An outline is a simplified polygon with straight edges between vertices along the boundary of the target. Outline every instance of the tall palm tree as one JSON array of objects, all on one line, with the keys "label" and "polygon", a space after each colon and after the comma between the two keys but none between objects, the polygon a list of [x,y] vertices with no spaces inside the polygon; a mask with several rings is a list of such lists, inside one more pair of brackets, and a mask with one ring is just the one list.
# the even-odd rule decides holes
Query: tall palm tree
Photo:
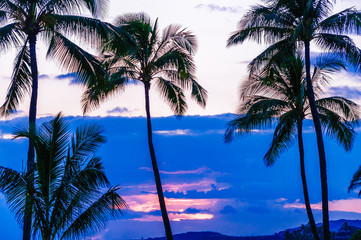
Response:
[{"label": "tall palm tree", "polygon": [[[29,125],[34,128],[35,127],[38,92],[38,71],[36,51],[36,44],[39,37],[45,40],[49,47],[47,56],[58,61],[63,69],[70,72],[77,72],[80,79],[85,79],[96,74],[102,70],[97,66],[95,58],[86,52],[77,45],[68,39],[65,35],[75,35],[81,37],[93,45],[99,41],[100,36],[104,36],[108,26],[97,19],[75,15],[80,13],[85,9],[89,10],[92,15],[96,16],[104,14],[106,0],[0,0],[0,51],[4,52],[12,47],[18,47],[19,51],[15,59],[14,68],[5,102],[0,109],[1,116],[7,116],[15,110],[26,92],[31,92],[29,116]],[[33,144],[30,140],[28,153],[27,168],[31,176],[34,166],[34,149]],[[24,239],[30,240],[31,216],[25,215],[24,226]],[[27,204],[31,209],[31,203]]]},{"label": "tall palm tree", "polygon": [[88,88],[83,97],[83,108],[85,112],[94,107],[97,107],[101,101],[111,94],[117,91],[123,90],[127,84],[134,83],[140,83],[144,86],[145,96],[145,106],[147,121],[148,142],[158,196],[167,238],[169,240],[173,239],[170,225],[165,203],[152,137],[152,130],[149,98],[151,85],[153,84],[177,116],[183,115],[187,108],[184,92],[185,89],[190,89],[192,97],[196,100],[197,103],[204,107],[206,103],[207,93],[197,82],[194,75],[195,67],[193,60],[193,55],[196,48],[196,40],[194,35],[190,32],[176,25],[171,25],[165,28],[161,34],[158,29],[158,19],[153,23],[145,13],[139,13],[137,14],[128,14],[119,17],[116,22],[116,26],[123,31],[130,42],[124,41],[124,37],[117,35],[113,35],[108,42],[104,43],[102,59],[108,74],[107,81],[90,81],[86,84]]},{"label": "tall palm tree", "polygon": [[[264,158],[266,165],[269,166],[273,165],[283,151],[292,145],[297,134],[300,162],[300,166],[303,191],[306,209],[311,229],[315,240],[320,239],[312,212],[308,191],[305,170],[303,137],[302,133],[303,125],[303,121],[310,113],[310,106],[305,93],[308,86],[305,81],[305,75],[304,64],[300,56],[291,55],[282,58],[281,62],[273,63],[260,71],[260,73],[254,73],[248,79],[242,83],[241,90],[241,96],[242,102],[239,111],[239,116],[228,123],[228,127],[225,134],[225,141],[230,142],[235,134],[245,134],[249,133],[253,130],[262,127],[268,127],[277,120],[277,124],[271,145]],[[355,133],[353,126],[361,115],[358,107],[354,102],[342,97],[329,97],[316,100],[322,127],[327,134],[335,138],[347,152],[351,149]],[[322,85],[328,83],[330,73],[337,71],[342,66],[340,62],[333,59],[324,59],[317,62],[319,63],[313,69],[312,80],[316,90],[316,97],[320,94]]]},{"label": "tall palm tree", "polygon": [[252,39],[260,42],[264,42],[271,45],[250,63],[250,68],[251,72],[261,65],[273,58],[278,58],[284,54],[284,50],[292,48],[294,49],[303,48],[305,57],[307,87],[307,94],[310,104],[312,116],[315,127],[319,155],[321,180],[324,240],[330,240],[328,206],[328,193],[327,182],[326,159],[320,119],[316,104],[311,80],[310,47],[311,42],[317,45],[325,51],[337,53],[341,57],[354,64],[360,66],[361,62],[361,51],[347,34],[361,34],[361,12],[352,7],[330,16],[334,1],[326,0],[267,0],[265,4],[255,6],[248,12],[243,17],[240,22],[239,30],[233,33],[228,40],[228,46],[242,43],[247,39]]},{"label": "tall palm tree", "polygon": [[25,195],[30,192],[30,197],[33,203],[33,236],[39,236],[42,240],[65,239],[77,239],[97,233],[104,228],[108,220],[118,218],[128,206],[117,193],[118,187],[111,187],[105,173],[100,157],[94,155],[98,148],[105,140],[100,127],[95,124],[78,127],[75,134],[71,134],[64,120],[60,115],[49,122],[43,123],[37,131],[32,128],[15,131],[15,138],[24,137],[31,139],[34,144],[36,155],[35,167],[32,178],[29,174],[4,167],[0,167],[0,188],[6,198],[10,208],[20,223],[23,218],[26,201]]}]

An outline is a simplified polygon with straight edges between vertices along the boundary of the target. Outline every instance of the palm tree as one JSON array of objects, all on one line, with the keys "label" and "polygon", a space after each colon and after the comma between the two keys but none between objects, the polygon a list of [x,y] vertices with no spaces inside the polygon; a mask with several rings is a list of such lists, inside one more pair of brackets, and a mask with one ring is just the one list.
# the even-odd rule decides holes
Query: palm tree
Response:
[{"label": "palm tree", "polygon": [[[228,123],[228,127],[225,134],[225,141],[230,142],[234,135],[243,135],[252,132],[252,130],[262,127],[270,127],[276,120],[277,122],[271,145],[264,158],[266,165],[269,166],[273,165],[283,151],[292,145],[297,134],[300,162],[300,166],[303,191],[306,209],[310,225],[315,240],[320,239],[312,212],[308,191],[305,170],[303,137],[302,133],[303,125],[303,121],[310,113],[310,106],[306,97],[307,85],[304,79],[306,74],[304,70],[304,64],[300,56],[291,55],[283,58],[281,62],[273,63],[262,70],[258,74],[254,73],[247,80],[242,83],[241,90],[241,96],[242,102],[239,111],[239,116]],[[360,116],[359,108],[354,102],[342,97],[329,97],[316,100],[316,104],[318,108],[322,127],[327,134],[336,138],[339,143],[347,152],[351,149],[355,133],[353,126]],[[340,62],[332,59],[319,60],[313,71],[312,80],[316,90],[316,97],[321,93],[321,87],[329,81],[329,74],[338,70],[342,66]]]},{"label": "palm tree", "polygon": [[[82,37],[88,42],[94,45],[98,42],[101,35],[105,36],[105,31],[109,26],[96,19],[74,15],[80,13],[87,8],[93,16],[102,15],[105,9],[105,0],[0,0],[0,51],[5,51],[12,47],[18,47],[19,51],[15,59],[14,68],[5,102],[0,109],[0,116],[6,116],[14,112],[26,92],[31,92],[30,108],[29,113],[29,125],[35,129],[37,99],[38,95],[38,71],[36,51],[36,42],[39,37],[44,39],[49,45],[47,56],[58,61],[64,70],[71,72],[77,72],[80,79],[85,79],[90,76],[95,75],[102,70],[98,66],[94,57],[69,40],[66,35],[74,35]],[[27,166],[30,176],[34,168],[34,149],[33,144],[30,140],[29,145]],[[25,215],[24,224],[24,239],[30,240],[31,216]],[[27,204],[31,209],[31,203]]]},{"label": "palm tree", "polygon": [[310,57],[310,43],[312,42],[325,51],[337,53],[339,56],[356,65],[361,65],[361,51],[347,34],[357,33],[358,35],[361,31],[361,12],[352,7],[330,16],[333,1],[327,0],[267,0],[264,5],[257,5],[244,15],[240,22],[239,30],[233,33],[228,40],[228,46],[242,43],[247,39],[252,39],[260,42],[264,42],[271,45],[250,63],[250,68],[251,72],[255,70],[263,64],[273,58],[277,59],[284,54],[284,50],[292,48],[296,50],[299,46],[304,48],[306,72],[306,78],[308,86],[307,91],[307,96],[310,103],[311,111],[316,133],[319,155],[321,180],[324,238],[326,240],[330,240],[328,208],[328,193],[327,182],[326,159],[320,119],[316,104],[311,80]]},{"label": "palm tree", "polygon": [[109,219],[117,219],[128,206],[117,193],[118,187],[111,187],[105,173],[100,157],[93,155],[105,140],[100,127],[95,124],[78,127],[75,134],[71,134],[64,120],[59,114],[55,119],[42,124],[38,131],[31,128],[15,131],[15,138],[24,137],[31,139],[34,144],[36,155],[35,169],[31,178],[29,174],[4,167],[0,167],[0,189],[5,196],[9,207],[14,213],[20,224],[23,219],[27,193],[31,193],[29,196],[33,203],[33,236],[39,236],[42,240],[65,239],[78,239],[82,237],[91,235],[103,229]]},{"label": "palm tree", "polygon": [[108,96],[113,93],[124,89],[127,84],[134,83],[140,83],[144,86],[145,94],[145,106],[147,121],[147,128],[149,149],[150,153],[159,201],[167,239],[173,239],[170,225],[165,203],[163,193],[152,137],[152,130],[149,98],[151,85],[153,84],[178,117],[184,114],[187,108],[184,92],[185,89],[191,89],[191,94],[198,104],[204,107],[206,103],[207,93],[197,82],[194,75],[195,68],[193,60],[193,55],[196,48],[196,40],[194,35],[185,29],[175,25],[171,25],[165,28],[162,34],[159,33],[158,26],[158,19],[153,23],[145,13],[140,13],[136,14],[128,14],[118,18],[116,24],[119,33],[121,30],[131,42],[127,41],[119,35],[113,35],[108,42],[104,43],[102,59],[108,74],[107,81],[89,81],[87,84],[87,90],[83,97],[83,104],[84,114],[91,108],[99,106],[100,101],[104,100]]}]

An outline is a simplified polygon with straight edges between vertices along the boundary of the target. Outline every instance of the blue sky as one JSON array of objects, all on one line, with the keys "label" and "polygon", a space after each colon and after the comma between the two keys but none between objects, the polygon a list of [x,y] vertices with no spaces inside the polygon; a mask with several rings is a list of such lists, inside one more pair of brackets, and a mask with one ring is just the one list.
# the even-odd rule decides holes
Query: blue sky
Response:
[{"label": "blue sky", "polygon": [[[272,138],[272,129],[266,129],[248,136],[239,138],[230,144],[223,143],[223,135],[226,123],[233,118],[232,114],[213,116],[187,116],[178,121],[173,117],[154,118],[154,140],[169,212],[174,233],[180,233],[190,231],[216,231],[234,236],[248,235],[270,234],[308,222],[303,206],[303,198],[300,178],[298,152],[295,146],[284,153],[274,166],[266,168],[262,159]],[[162,236],[164,232],[156,197],[153,176],[147,148],[146,123],[145,118],[103,117],[67,117],[72,128],[88,122],[96,122],[104,126],[107,142],[99,151],[112,184],[122,186],[120,193],[131,207],[121,220],[112,222],[103,233],[94,238],[107,240]],[[328,165],[330,208],[330,219],[361,219],[361,201],[357,199],[357,192],[348,193],[347,188],[353,174],[361,164],[361,137],[356,137],[355,147],[351,153],[345,153],[332,139],[326,138],[326,146]],[[317,223],[321,221],[319,172],[316,145],[312,124],[307,120],[305,128],[306,167],[311,199]],[[27,119],[22,118],[0,123],[1,135],[0,146],[1,164],[19,169],[25,161],[27,144],[25,140],[10,140],[9,135],[14,127],[24,124]],[[16,234],[20,237],[20,231],[13,217],[6,208],[5,201],[2,197],[0,203],[0,224],[7,227],[2,229],[2,236],[8,240]]]},{"label": "blue sky", "polygon": [[[189,0],[177,1],[155,0],[134,0],[130,1],[110,0],[109,14],[105,21],[112,21],[118,15],[131,12],[146,12],[154,19],[159,18],[160,27],[175,23],[191,29],[197,36],[199,48],[195,57],[198,81],[208,90],[209,99],[205,110],[190,101],[188,115],[179,121],[171,117],[172,113],[155,92],[151,92],[151,108],[154,119],[154,140],[174,234],[189,231],[216,231],[231,235],[252,235],[269,234],[306,223],[307,217],[304,210],[297,151],[295,147],[284,153],[274,166],[266,168],[262,160],[271,139],[272,130],[268,129],[236,140],[231,144],[223,144],[223,135],[226,123],[233,117],[229,114],[236,111],[238,103],[238,87],[247,74],[247,65],[265,46],[250,42],[227,49],[225,45],[230,33],[236,29],[238,21],[250,5],[261,2],[253,0],[221,0]],[[82,115],[80,100],[83,89],[73,83],[73,76],[58,69],[56,64],[46,59],[44,44],[38,41],[38,57],[40,78],[38,112],[39,117],[50,116],[62,111],[74,127],[84,122],[94,121],[104,125],[108,141],[98,153],[103,156],[107,172],[113,184],[122,186],[120,193],[131,207],[122,219],[111,223],[105,231],[94,238],[108,240],[160,236],[164,235],[159,213],[150,161],[147,149],[146,127],[145,118],[144,103],[142,86],[131,86],[119,96],[110,99],[86,117],[73,117]],[[331,219],[347,218],[352,219],[361,218],[361,204],[356,193],[347,194],[347,188],[353,174],[361,164],[361,139],[358,135],[355,142],[355,147],[351,153],[346,153],[334,142],[326,138]],[[26,123],[26,118],[0,120],[0,164],[19,169],[26,160],[27,143],[23,140],[9,140],[13,126]],[[308,123],[305,133],[306,159],[309,188],[317,222],[321,221],[320,203],[320,189],[318,160],[312,124]],[[352,71],[337,74],[325,95],[344,95],[360,103],[361,75]],[[3,239],[20,239],[21,232],[11,213],[7,210],[4,199],[0,195],[0,223]],[[11,51],[0,58],[0,64],[3,70],[0,74],[0,99],[4,99],[9,82],[15,51]],[[353,6],[361,10],[361,2],[357,0],[338,0],[334,12]],[[15,117],[26,116],[29,102],[26,97]],[[352,36],[356,43],[361,47],[361,36]],[[312,46],[314,57],[321,51]],[[90,52],[97,52],[89,47]]]}]

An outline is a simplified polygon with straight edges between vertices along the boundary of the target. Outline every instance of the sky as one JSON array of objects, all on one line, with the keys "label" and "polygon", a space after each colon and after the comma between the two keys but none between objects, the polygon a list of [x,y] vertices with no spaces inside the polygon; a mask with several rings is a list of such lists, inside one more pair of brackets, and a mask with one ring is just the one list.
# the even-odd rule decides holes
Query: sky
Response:
[{"label": "sky", "polygon": [[[244,137],[240,137],[230,144],[224,144],[223,139],[225,125],[235,117],[231,114],[208,116],[187,116],[179,120],[172,117],[153,118],[154,134],[154,144],[165,194],[168,212],[174,234],[192,231],[214,231],[233,236],[249,236],[271,234],[307,223],[307,216],[304,207],[297,144],[284,153],[272,167],[266,167],[262,159],[271,142],[273,129],[265,129]],[[67,121],[73,130],[80,125],[95,122],[103,126],[107,141],[96,154],[102,157],[105,169],[111,183],[121,187],[119,193],[129,205],[129,209],[119,220],[111,222],[104,231],[92,239],[106,240],[135,239],[164,236],[164,231],[158,204],[147,144],[146,129],[146,120],[142,117],[67,117]],[[347,189],[352,176],[361,164],[361,138],[358,134],[352,152],[346,153],[333,139],[325,138],[325,146],[327,155],[330,208],[330,219],[361,219],[361,199],[357,198],[358,191],[348,193]],[[319,171],[315,135],[310,120],[305,122],[304,132],[306,173],[311,201],[316,221],[321,223],[321,197]],[[0,147],[1,165],[17,169],[21,169],[26,160],[27,143],[25,139],[10,140],[10,136],[14,128],[23,125],[26,121],[25,117],[6,122],[0,122]],[[0,222],[2,237],[6,239],[20,239],[21,232],[14,218],[6,206],[5,199],[0,197]],[[39,119],[39,124],[50,119]]]},{"label": "sky", "polygon": [[[159,18],[160,28],[173,24],[179,24],[194,32],[197,37],[199,47],[195,57],[198,81],[208,92],[207,108],[203,109],[190,101],[187,116],[178,121],[174,118],[169,108],[155,92],[151,92],[151,112],[154,117],[154,139],[172,227],[174,233],[193,231],[216,231],[233,236],[269,234],[306,223],[307,217],[304,210],[297,152],[295,146],[285,153],[272,168],[266,168],[262,160],[271,139],[272,129],[267,129],[237,140],[230,144],[222,143],[226,123],[232,119],[238,104],[238,86],[247,74],[247,65],[265,46],[250,42],[231,48],[226,48],[226,41],[232,31],[236,30],[238,22],[250,5],[261,2],[254,0],[189,0],[177,1],[155,0],[136,0],[128,1],[110,0],[107,21],[113,21],[116,16],[132,12],[146,12],[154,19]],[[105,231],[94,238],[108,240],[163,236],[164,232],[160,217],[147,145],[143,89],[140,85],[130,86],[124,93],[107,101],[83,118],[80,103],[82,87],[73,83],[73,76],[58,69],[57,65],[45,57],[45,45],[40,40],[37,47],[40,79],[39,88],[38,117],[51,116],[61,111],[67,115],[72,127],[88,121],[95,121],[104,126],[108,140],[99,153],[104,159],[106,170],[113,184],[122,186],[120,193],[131,207],[122,219],[112,222]],[[326,139],[329,178],[330,214],[331,219],[361,219],[361,203],[356,193],[346,193],[352,175],[360,165],[361,138],[357,136],[354,150],[347,154],[333,141]],[[13,127],[24,122],[29,103],[27,96],[20,107],[15,119],[1,119],[0,127],[0,165],[19,169],[26,160],[26,142],[22,140],[10,140]],[[305,136],[307,173],[310,187],[311,201],[315,210],[316,221],[321,221],[319,172],[313,127],[309,122]],[[340,72],[326,91],[326,95],[342,95],[361,103],[361,74],[352,72]],[[4,198],[0,198],[0,226],[7,226],[1,231],[5,239],[12,239],[16,233],[20,240],[20,229],[6,206]],[[9,82],[15,51],[10,51],[0,57],[0,99],[4,99]],[[354,5],[361,10],[361,2],[357,0],[339,0],[334,9],[338,11]],[[312,56],[317,56],[320,50],[312,45]],[[361,37],[352,36],[356,43],[361,47]],[[87,49],[96,53],[95,49]]]}]

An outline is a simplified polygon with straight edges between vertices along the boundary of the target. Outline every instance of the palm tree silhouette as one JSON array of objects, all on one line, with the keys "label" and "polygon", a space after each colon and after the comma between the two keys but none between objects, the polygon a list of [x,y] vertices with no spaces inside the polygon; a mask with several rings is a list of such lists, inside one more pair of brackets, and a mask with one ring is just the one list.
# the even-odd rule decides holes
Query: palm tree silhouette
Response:
[{"label": "palm tree silhouette", "polygon": [[[85,79],[90,76],[96,75],[101,69],[100,67],[96,68],[97,65],[94,57],[86,52],[77,45],[68,39],[65,35],[75,35],[83,38],[93,45],[99,42],[100,36],[104,36],[108,26],[97,19],[74,15],[88,9],[93,16],[104,14],[105,0],[100,0],[0,0],[0,37],[0,50],[5,51],[12,47],[21,47],[15,59],[14,69],[5,102],[0,109],[1,116],[6,116],[15,111],[19,103],[26,92],[31,92],[30,108],[29,113],[29,123],[30,127],[35,128],[37,106],[38,90],[38,71],[36,51],[36,42],[39,37],[43,38],[49,46],[47,56],[58,61],[63,69],[72,72],[77,72],[79,79]],[[30,140],[29,145],[27,166],[30,176],[34,168],[34,146]],[[31,216],[25,215],[24,224],[24,234],[23,239],[29,240],[30,236]],[[28,207],[32,207],[29,202]],[[30,214],[31,210],[26,212]]]},{"label": "palm tree silhouette", "polygon": [[[277,120],[277,125],[275,129],[271,145],[264,158],[266,165],[271,167],[278,158],[280,154],[292,145],[297,134],[300,162],[300,166],[303,191],[306,209],[311,229],[315,240],[320,239],[312,212],[309,197],[306,178],[304,158],[303,131],[303,121],[310,113],[310,106],[306,97],[307,85],[304,79],[306,74],[304,68],[304,64],[300,56],[292,55],[283,57],[280,62],[275,62],[261,70],[259,74],[254,73],[241,85],[241,99],[243,100],[241,104],[238,117],[228,123],[228,127],[225,134],[225,142],[231,142],[233,135],[246,134],[260,127],[269,127]],[[351,149],[355,134],[353,127],[360,116],[359,108],[354,102],[342,97],[328,97],[316,100],[316,104],[319,111],[321,126],[328,135],[335,137],[340,144],[347,152]],[[333,58],[327,59],[319,60],[313,71],[312,78],[312,82],[315,87],[317,97],[321,92],[321,87],[329,82],[329,73],[337,71],[342,67],[342,63]]]},{"label": "palm tree silhouette", "polygon": [[271,59],[276,59],[285,54],[285,50],[300,47],[304,48],[306,72],[306,78],[308,86],[307,90],[307,94],[310,104],[312,116],[315,127],[319,155],[321,180],[324,240],[330,240],[328,205],[328,193],[327,182],[326,159],[320,120],[315,101],[314,91],[312,86],[310,65],[310,43],[312,42],[325,51],[337,53],[339,56],[356,65],[361,65],[361,51],[347,34],[355,33],[359,35],[361,27],[361,13],[354,8],[349,8],[330,16],[333,1],[327,0],[267,0],[264,5],[257,5],[244,15],[240,22],[239,30],[233,33],[228,40],[228,46],[242,43],[247,39],[252,39],[260,42],[264,42],[271,45],[250,63],[250,68],[251,72]]},{"label": "palm tree silhouette", "polygon": [[87,84],[87,89],[83,97],[83,108],[85,113],[92,108],[99,106],[100,102],[113,93],[124,89],[127,84],[139,82],[144,85],[145,95],[145,106],[147,121],[147,131],[149,148],[160,206],[167,239],[169,240],[173,239],[170,225],[165,203],[152,137],[152,129],[149,98],[151,85],[153,84],[161,94],[164,99],[178,117],[184,114],[187,108],[184,90],[191,89],[191,96],[195,99],[197,103],[204,107],[206,103],[207,93],[198,83],[194,75],[195,67],[193,60],[193,55],[196,48],[196,40],[194,35],[190,32],[176,25],[170,25],[163,30],[163,34],[160,34],[158,28],[158,19],[153,23],[145,13],[140,13],[136,14],[129,14],[118,17],[116,24],[118,32],[123,34],[113,34],[109,41],[104,43],[102,61],[107,69],[108,76],[106,81],[89,81]]},{"label": "palm tree silhouette", "polygon": [[117,193],[118,187],[111,187],[105,173],[100,157],[94,155],[96,151],[105,140],[100,127],[94,124],[78,127],[75,134],[71,134],[64,120],[59,114],[55,119],[45,123],[36,131],[32,128],[15,131],[15,138],[24,137],[33,140],[36,156],[35,169],[31,178],[27,172],[21,172],[0,166],[0,188],[7,200],[9,207],[14,213],[19,222],[23,221],[27,193],[33,202],[33,235],[45,240],[58,239],[78,239],[79,237],[90,236],[104,229],[108,220],[118,218],[128,206]]}]

